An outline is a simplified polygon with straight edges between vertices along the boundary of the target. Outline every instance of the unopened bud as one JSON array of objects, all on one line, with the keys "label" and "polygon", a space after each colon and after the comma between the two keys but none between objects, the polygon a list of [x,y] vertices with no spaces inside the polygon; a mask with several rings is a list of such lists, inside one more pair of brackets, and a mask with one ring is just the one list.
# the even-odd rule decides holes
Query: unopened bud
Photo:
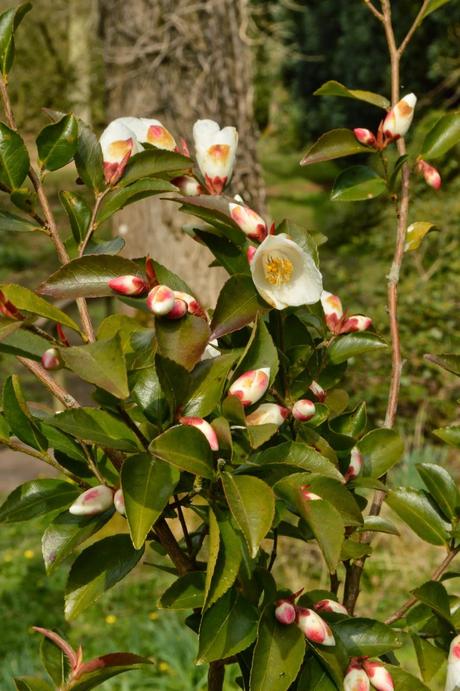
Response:
[{"label": "unopened bud", "polygon": [[363,465],[363,459],[362,455],[356,446],[352,448],[351,453],[350,461],[347,469],[344,475],[345,483],[357,477],[360,473],[362,469]]},{"label": "unopened bud", "polygon": [[172,184],[175,185],[184,196],[197,196],[202,195],[204,191],[202,186],[194,177],[183,175],[185,176],[180,176],[171,180]]},{"label": "unopened bud", "polygon": [[321,302],[325,316],[327,326],[332,333],[336,333],[339,327],[340,322],[343,316],[343,310],[341,301],[339,297],[324,290],[321,295]]},{"label": "unopened bud", "polygon": [[46,370],[56,370],[62,367],[62,363],[59,352],[56,348],[48,348],[43,354],[41,358],[41,362],[43,366]]},{"label": "unopened bud", "polygon": [[123,275],[109,280],[108,284],[111,289],[120,294],[128,296],[138,296],[147,291],[147,285],[143,279],[134,275]]},{"label": "unopened bud", "polygon": [[421,159],[417,162],[417,172],[423,176],[425,181],[428,185],[436,190],[440,189],[442,185],[442,180],[439,172],[436,168],[425,161]]},{"label": "unopened bud", "polygon": [[174,291],[167,286],[163,285],[158,285],[153,288],[150,291],[147,298],[147,308],[157,316],[163,316],[170,312],[174,308],[175,298]]},{"label": "unopened bud", "polygon": [[382,663],[365,660],[363,663],[363,667],[367,675],[372,686],[379,691],[394,691],[394,686],[393,679],[388,671]]},{"label": "unopened bud", "polygon": [[323,499],[318,495],[312,492],[310,492],[310,486],[308,485],[304,485],[300,487],[300,489],[301,495],[304,500],[309,501],[315,501]]},{"label": "unopened bud", "polygon": [[261,399],[267,390],[270,378],[270,368],[259,368],[261,369],[249,370],[235,380],[229,389],[229,395],[236,396],[241,402],[243,406],[249,406]]},{"label": "unopened bud", "polygon": [[246,423],[250,426],[265,424],[273,424],[280,426],[289,415],[289,410],[286,408],[274,403],[266,403],[260,405],[256,410],[246,417]]},{"label": "unopened bud", "polygon": [[353,315],[344,320],[344,321],[340,328],[339,333],[342,334],[361,331],[364,331],[370,328],[372,324],[372,319],[366,316],[360,315]]},{"label": "unopened bud", "polygon": [[307,639],[312,642],[321,644],[325,646],[335,646],[335,640],[331,630],[325,621],[311,609],[303,608],[297,608],[297,624]]},{"label": "unopened bud", "polygon": [[116,491],[113,498],[113,503],[115,508],[117,512],[124,516],[126,516],[126,511],[124,497],[122,489],[121,488],[117,490]]},{"label": "unopened bud", "polygon": [[178,291],[174,291],[174,295],[176,299],[183,300],[186,304],[188,313],[197,316],[202,317],[206,317],[205,312],[199,302],[192,296],[184,292]]},{"label": "unopened bud", "polygon": [[325,401],[326,397],[326,391],[321,387],[319,383],[313,380],[310,385],[309,389],[321,403]]},{"label": "unopened bud", "polygon": [[74,515],[92,515],[100,513],[111,507],[113,503],[113,493],[111,489],[104,485],[98,485],[87,490],[80,495],[69,508],[69,512]]},{"label": "unopened bud", "polygon": [[405,136],[411,124],[414,114],[414,110],[417,100],[416,95],[412,93],[407,95],[396,104],[388,113],[383,124],[383,131],[385,136],[391,139],[397,139]]},{"label": "unopened bud", "polygon": [[257,248],[252,246],[249,246],[247,249],[246,254],[249,265],[252,261],[257,250]]},{"label": "unopened bud", "polygon": [[370,130],[363,128],[355,128],[353,131],[358,142],[364,145],[374,147],[376,143],[376,138],[374,134]]},{"label": "unopened bud", "polygon": [[351,665],[349,667],[343,683],[344,691],[370,691],[370,684],[368,676],[362,668],[358,666]]},{"label": "unopened bud", "polygon": [[341,604],[331,599],[324,599],[317,602],[314,607],[317,612],[325,612],[341,614],[348,615],[347,609]]},{"label": "unopened bud", "polygon": [[166,317],[171,320],[175,320],[179,319],[183,317],[187,314],[187,305],[183,300],[175,298],[174,305],[170,312],[167,313]]},{"label": "unopened bud", "polygon": [[286,625],[290,625],[295,621],[296,617],[296,609],[294,605],[290,602],[286,600],[280,600],[277,604],[275,611],[275,616],[279,623]]},{"label": "unopened bud", "polygon": [[460,685],[460,635],[457,635],[452,641],[450,647],[448,659],[447,675],[445,691],[455,691]]},{"label": "unopened bud", "polygon": [[307,399],[300,399],[293,404],[292,410],[292,414],[294,418],[300,421],[307,421],[314,417],[316,411],[315,404],[311,401]]},{"label": "unopened bud", "polygon": [[267,226],[262,217],[249,207],[241,204],[230,203],[229,206],[230,216],[245,234],[252,239],[257,240],[260,242],[267,236]]},{"label": "unopened bud", "polygon": [[216,433],[211,425],[205,420],[201,418],[197,417],[182,417],[178,419],[181,424],[196,427],[206,438],[210,446],[213,451],[217,451],[219,448],[218,439]]}]

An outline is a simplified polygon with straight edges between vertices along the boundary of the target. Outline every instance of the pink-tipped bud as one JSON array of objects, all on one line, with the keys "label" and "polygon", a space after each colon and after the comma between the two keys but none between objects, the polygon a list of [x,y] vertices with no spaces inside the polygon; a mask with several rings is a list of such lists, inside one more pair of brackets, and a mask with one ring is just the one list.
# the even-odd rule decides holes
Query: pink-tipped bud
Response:
[{"label": "pink-tipped bud", "polygon": [[397,139],[405,136],[411,124],[413,118],[415,106],[417,101],[415,94],[411,93],[406,96],[397,103],[388,113],[383,123],[383,132],[386,137],[390,139]]},{"label": "pink-tipped bud", "polygon": [[343,685],[344,691],[370,691],[370,684],[368,676],[362,668],[351,664],[344,679]]},{"label": "pink-tipped bud", "polygon": [[256,410],[246,417],[246,421],[247,425],[251,426],[265,424],[273,424],[280,426],[289,415],[289,410],[286,408],[274,403],[266,403],[260,405]]},{"label": "pink-tipped bud", "polygon": [[317,602],[314,607],[317,612],[326,612],[340,614],[348,615],[348,611],[343,605],[338,602],[331,599],[324,599]]},{"label": "pink-tipped bud", "polygon": [[262,368],[254,370],[249,370],[235,380],[229,389],[229,395],[236,396],[241,402],[243,406],[248,406],[253,404],[260,400],[267,390],[270,378],[270,368]]},{"label": "pink-tipped bud", "polygon": [[48,348],[43,354],[41,358],[41,362],[43,366],[46,370],[56,370],[62,368],[62,361],[60,357],[59,351],[55,348]]},{"label": "pink-tipped bud", "polygon": [[365,659],[362,664],[372,686],[379,691],[394,691],[394,685],[393,680],[390,674],[381,662],[373,662]]},{"label": "pink-tipped bud", "polygon": [[185,176],[180,176],[171,180],[172,184],[175,185],[184,196],[198,196],[203,194],[204,190],[201,184],[193,177],[184,175]]},{"label": "pink-tipped bud", "polygon": [[335,646],[335,640],[330,628],[324,620],[311,609],[303,608],[297,608],[297,625],[301,630],[309,641],[326,646]]},{"label": "pink-tipped bud", "polygon": [[123,275],[109,280],[108,284],[111,289],[120,294],[128,296],[138,296],[147,291],[148,287],[143,279],[134,275]]},{"label": "pink-tipped bud", "polygon": [[449,654],[448,658],[447,675],[445,691],[455,691],[460,685],[460,635],[457,635],[451,642]]},{"label": "pink-tipped bud", "polygon": [[442,180],[439,172],[436,168],[425,161],[421,159],[417,163],[416,169],[418,173],[424,177],[426,183],[431,187],[436,190],[440,189],[442,185]]},{"label": "pink-tipped bud", "polygon": [[206,314],[204,310],[197,300],[192,296],[184,292],[178,291],[174,291],[174,295],[176,299],[183,300],[186,304],[188,313],[197,316],[202,317],[206,317]]},{"label": "pink-tipped bud", "polygon": [[176,298],[173,307],[170,312],[167,313],[166,317],[171,320],[177,320],[183,318],[187,313],[187,306],[185,301]]},{"label": "pink-tipped bud", "polygon": [[229,207],[230,215],[233,220],[248,237],[261,242],[267,235],[267,225],[261,216],[260,216],[253,210],[247,206],[230,202]]},{"label": "pink-tipped bud", "polygon": [[352,480],[357,477],[360,473],[362,469],[363,465],[363,457],[358,448],[356,446],[352,448],[351,453],[350,461],[347,469],[344,475],[345,482]]},{"label": "pink-tipped bud", "polygon": [[352,315],[344,320],[344,321],[340,327],[339,332],[341,334],[349,333],[353,332],[364,331],[370,328],[372,324],[372,319],[366,316],[360,315]]},{"label": "pink-tipped bud", "polygon": [[312,392],[319,402],[324,402],[326,398],[326,391],[321,387],[319,383],[313,380],[309,386],[309,390]]},{"label": "pink-tipped bud", "polygon": [[296,608],[290,601],[286,600],[280,600],[277,604],[275,611],[275,616],[279,623],[286,625],[290,625],[295,621],[296,617]]},{"label": "pink-tipped bud", "polygon": [[123,123],[123,119],[118,119],[111,122],[103,132],[100,138],[100,144],[103,156],[103,164],[105,181],[109,185],[113,185],[117,183],[122,175],[131,155],[141,150],[134,132]]},{"label": "pink-tipped bud", "polygon": [[116,491],[113,497],[113,503],[115,508],[117,512],[124,516],[126,516],[126,511],[124,497],[123,493],[121,488],[117,490]]},{"label": "pink-tipped bud", "polygon": [[258,249],[252,246],[249,246],[247,249],[246,254],[249,265],[252,261],[257,250]]},{"label": "pink-tipped bud", "polygon": [[158,285],[153,288],[150,291],[147,298],[147,308],[157,316],[163,316],[169,313],[174,308],[175,298],[174,291],[167,286],[163,285]]},{"label": "pink-tipped bud", "polygon": [[314,417],[316,411],[315,404],[311,401],[307,399],[300,399],[293,404],[292,410],[292,414],[295,419],[301,421],[307,421]]},{"label": "pink-tipped bud", "polygon": [[358,142],[364,145],[374,147],[376,143],[376,138],[374,134],[370,130],[363,128],[355,128],[353,131]]},{"label": "pink-tipped bud", "polygon": [[333,333],[338,332],[343,315],[343,310],[341,301],[339,297],[324,290],[321,295],[321,302],[325,316],[327,328]]},{"label": "pink-tipped bud", "polygon": [[92,515],[100,513],[111,507],[113,503],[113,493],[111,489],[104,485],[98,485],[87,490],[80,495],[69,508],[69,512],[74,515]]},{"label": "pink-tipped bud", "polygon": [[320,496],[310,491],[310,486],[308,485],[304,485],[300,487],[300,489],[301,495],[304,500],[309,501],[314,501],[321,500]]},{"label": "pink-tipped bud", "polygon": [[219,448],[218,439],[216,433],[211,425],[205,420],[201,418],[197,417],[180,417],[179,422],[184,425],[187,425],[195,427],[200,430],[207,440],[210,446],[213,451],[217,451]]}]

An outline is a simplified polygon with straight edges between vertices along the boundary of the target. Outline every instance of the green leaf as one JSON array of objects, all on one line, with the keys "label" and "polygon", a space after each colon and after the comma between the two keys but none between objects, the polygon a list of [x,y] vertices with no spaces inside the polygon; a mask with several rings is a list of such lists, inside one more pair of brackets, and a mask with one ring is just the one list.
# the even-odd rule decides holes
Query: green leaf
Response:
[{"label": "green leaf", "polygon": [[17,691],[53,691],[52,687],[48,683],[41,679],[36,677],[28,676],[24,676],[20,677],[14,677],[14,681]]},{"label": "green leaf", "polygon": [[38,479],[23,484],[16,488],[7,498],[0,508],[0,523],[10,523],[23,521],[43,515],[70,505],[80,493],[76,486],[64,481],[52,479]]},{"label": "green leaf", "polygon": [[264,482],[256,477],[240,475],[233,475],[224,471],[222,475],[222,482],[227,502],[236,522],[245,536],[252,558],[256,557],[260,544],[270,529],[274,517],[275,499],[272,489]]},{"label": "green leaf", "polygon": [[62,267],[48,278],[39,288],[38,293],[56,298],[97,297],[113,296],[113,292],[107,284],[110,279],[123,275],[135,275],[145,279],[143,272],[137,264],[128,259],[110,255],[90,255],[73,260]]},{"label": "green leaf", "polygon": [[379,176],[376,172],[367,166],[361,165],[357,165],[346,169],[339,174],[334,183],[331,195],[331,201],[348,202],[365,201],[379,196],[385,192],[387,188],[385,180]]},{"label": "green leaf", "polygon": [[[219,265],[223,267],[229,274],[250,274],[250,269],[249,264],[246,257],[239,246],[235,244],[227,237],[221,237],[214,231],[208,231],[208,229],[194,228],[193,235],[203,242],[208,248],[214,256]],[[180,210],[184,210],[183,206]]]},{"label": "green leaf", "polygon": [[106,524],[113,514],[114,510],[110,508],[108,511],[92,516],[77,516],[66,511],[58,515],[47,527],[42,537],[42,551],[45,567],[48,574],[51,574],[58,565],[82,543],[99,530]]},{"label": "green leaf", "polygon": [[460,111],[448,113],[439,119],[434,126],[428,133],[425,138],[422,148],[421,156],[425,159],[430,159],[441,157],[460,142]]},{"label": "green leaf", "polygon": [[[22,184],[27,176],[30,163],[27,149],[20,135],[16,132],[0,122],[0,183],[12,190],[19,188]],[[1,21],[0,23],[0,36],[1,34]]]},{"label": "green leaf", "polygon": [[77,149],[75,155],[75,162],[79,176],[88,187],[98,193],[104,190],[105,185],[104,180],[102,151],[98,140],[96,136],[88,126],[80,120],[78,120],[79,128]]},{"label": "green leaf", "polygon": [[15,48],[15,41],[14,37],[15,31],[24,17],[32,8],[32,3],[29,2],[20,4],[16,7],[8,9],[0,15],[0,68],[4,77],[6,77],[12,66],[14,58]]},{"label": "green leaf", "polygon": [[406,236],[406,240],[405,244],[404,251],[413,251],[417,250],[420,246],[425,236],[431,231],[435,229],[434,224],[429,222],[415,222],[408,227]]},{"label": "green leaf", "polygon": [[221,400],[223,392],[229,372],[235,360],[235,354],[229,353],[202,361],[195,366],[190,375],[188,391],[185,397],[185,402],[183,414],[189,416],[205,417],[213,411]]},{"label": "green leaf", "polygon": [[169,359],[164,357],[157,353],[155,356],[155,368],[159,383],[161,388],[157,395],[159,396],[164,395],[169,405],[171,416],[175,419],[181,410],[186,399],[191,375],[184,367]]},{"label": "green leaf", "polygon": [[334,626],[334,633],[340,640],[346,649],[349,656],[354,657],[364,656],[377,657],[392,650],[399,648],[403,644],[400,635],[388,626],[378,621],[367,618],[352,618],[338,621]]},{"label": "green leaf", "polygon": [[103,539],[93,544],[82,552],[72,564],[65,590],[65,611],[66,619],[70,620],[75,618],[105,592],[128,574],[135,566],[143,554],[143,550],[134,550],[129,536],[124,534],[117,534]]},{"label": "green leaf", "polygon": [[352,493],[343,484],[343,482],[316,474],[304,475],[304,482],[309,485],[311,491],[332,504],[341,515],[346,526],[361,526],[363,522],[363,518],[358,505]]},{"label": "green leaf", "polygon": [[254,425],[248,425],[247,429],[247,433],[250,445],[252,449],[257,449],[272,438],[278,431],[278,425],[271,423],[264,423],[266,424]]},{"label": "green leaf", "polygon": [[360,440],[357,445],[361,453],[364,457],[363,475],[367,477],[379,478],[400,461],[404,452],[404,442],[396,431],[388,429],[380,428],[371,431]]},{"label": "green leaf", "polygon": [[155,456],[167,462],[180,469],[211,480],[214,476],[213,463],[213,455],[205,435],[197,429],[190,426],[178,425],[167,430],[152,441],[148,450]]},{"label": "green leaf", "polygon": [[[219,513],[217,521],[212,519],[212,512],[210,509],[209,530],[209,550],[213,549],[213,560],[208,559],[208,567],[206,575],[205,594],[205,604],[206,610],[222,597],[234,583],[238,575],[244,552],[243,538],[232,526],[229,513]],[[218,547],[217,561],[215,557],[216,543]],[[217,540],[215,533],[216,529],[219,534],[219,540]]]},{"label": "green leaf", "polygon": [[189,314],[178,320],[169,320],[165,318],[155,318],[155,327],[158,346],[158,351],[162,356],[179,364],[187,370],[191,370],[200,359],[210,339],[210,330],[207,321],[203,318]]},{"label": "green leaf", "polygon": [[180,474],[177,469],[168,464],[153,458],[148,454],[137,454],[125,460],[121,473],[121,481],[125,503],[128,522],[134,547],[139,550],[143,545],[150,530],[165,508],[180,478]]},{"label": "green leaf", "polygon": [[412,594],[421,602],[430,608],[452,627],[450,612],[449,596],[445,588],[441,583],[434,581],[428,581],[421,586],[411,591]]},{"label": "green leaf", "polygon": [[[231,217],[229,207],[228,199],[217,196],[203,195],[192,197],[181,197],[173,199],[181,204],[180,210],[184,213],[195,216],[213,227],[212,233],[217,231],[216,237],[223,236],[238,246],[242,246],[247,240],[246,236],[235,221]],[[212,229],[208,229],[210,233]]]},{"label": "green leaf", "polygon": [[97,216],[97,222],[101,223],[111,217],[114,213],[128,205],[133,203],[141,199],[157,194],[176,191],[176,187],[166,180],[145,178],[137,181],[130,185],[115,190],[105,197]]},{"label": "green leaf", "polygon": [[33,448],[42,451],[46,451],[48,447],[48,443],[31,414],[27,406],[22,390],[19,379],[16,375],[11,375],[5,382],[3,392],[3,409],[5,418],[12,431],[19,439]]},{"label": "green leaf", "polygon": [[157,279],[160,284],[168,285],[172,290],[184,292],[191,295],[197,299],[195,294],[185,281],[172,271],[154,259],[150,258],[150,261],[153,267]]},{"label": "green leaf", "polygon": [[328,355],[331,363],[336,365],[344,362],[350,358],[369,352],[374,352],[379,350],[388,348],[388,345],[376,334],[365,331],[346,334],[334,338],[331,344],[328,348]]},{"label": "green leaf", "polygon": [[178,610],[185,610],[203,607],[204,601],[205,573],[202,571],[188,573],[180,577],[172,583],[162,595],[159,601],[159,606],[163,608]]},{"label": "green leaf", "polygon": [[386,498],[386,502],[395,513],[423,540],[431,544],[443,546],[447,543],[449,536],[449,526],[441,517],[434,508],[424,493],[412,488],[400,488],[389,492]]},{"label": "green leaf", "polygon": [[460,377],[460,355],[449,353],[445,353],[437,355],[426,354],[424,357],[425,359],[454,374]]},{"label": "green leaf", "polygon": [[196,664],[202,664],[229,657],[247,648],[256,639],[258,613],[256,607],[235,590],[231,589],[203,614],[199,635],[199,649]]},{"label": "green leaf", "polygon": [[395,686],[394,686],[397,691],[430,691],[429,687],[422,683],[419,678],[409,673],[400,667],[387,664],[385,664],[386,669],[390,672],[392,678]]},{"label": "green leaf", "polygon": [[78,123],[74,115],[68,114],[60,120],[45,127],[39,134],[36,141],[40,165],[42,169],[46,169],[50,171],[58,170],[63,167],[72,160],[77,148],[78,140]]},{"label": "green leaf", "polygon": [[412,634],[411,636],[420,670],[424,681],[429,682],[445,662],[445,655],[444,651],[433,645],[429,642],[422,638],[417,634]]},{"label": "green leaf", "polygon": [[460,448],[460,425],[452,425],[434,430],[433,433],[441,439],[449,444],[458,448]]},{"label": "green leaf", "polygon": [[31,290],[20,285],[14,284],[1,284],[0,289],[8,300],[9,300],[21,311],[23,310],[61,324],[70,328],[80,333],[80,329],[77,323],[64,312],[37,295]]},{"label": "green leaf", "polygon": [[243,275],[236,274],[227,281],[220,292],[211,325],[212,332],[211,339],[215,338],[219,338],[227,334],[240,329],[247,324],[251,323],[256,318],[258,314],[262,314],[270,308],[262,299],[256,290],[251,277]]},{"label": "green leaf", "polygon": [[449,2],[451,0],[429,0],[429,1],[424,11],[419,19],[419,24],[424,19],[430,14],[441,7]]},{"label": "green leaf", "polygon": [[323,456],[310,446],[302,442],[285,442],[282,444],[274,446],[251,457],[251,464],[263,466],[271,464],[286,464],[303,470],[321,474],[338,480],[343,481],[342,475],[332,462]]},{"label": "green leaf", "polygon": [[277,350],[265,323],[259,315],[256,320],[252,332],[242,356],[239,361],[233,376],[235,379],[247,371],[260,368],[270,368],[270,385],[275,381],[278,371],[279,363]]},{"label": "green leaf", "polygon": [[123,653],[111,653],[91,660],[82,664],[79,670],[78,680],[71,682],[67,689],[70,691],[89,691],[99,685],[106,680],[126,671],[144,670],[146,665],[153,665],[152,661],[146,658],[130,653],[121,652]]},{"label": "green leaf", "polygon": [[118,398],[123,399],[127,398],[129,394],[126,365],[119,335],[118,334],[113,338],[105,340],[100,340],[80,346],[61,347],[60,354],[65,366],[85,381],[92,383]]},{"label": "green leaf", "polygon": [[116,449],[131,451],[139,451],[139,442],[136,435],[125,423],[121,422],[118,418],[103,410],[87,407],[71,409],[58,413],[53,417],[46,418],[45,422],[79,439]]},{"label": "green leaf", "polygon": [[205,587],[204,598],[205,602],[208,597],[215,568],[218,560],[220,543],[220,534],[219,525],[215,514],[210,505],[209,507],[208,514],[208,536],[207,545],[208,557],[206,570]]},{"label": "green leaf", "polygon": [[345,97],[366,102],[386,110],[392,105],[389,100],[383,96],[368,91],[358,90],[352,90],[334,80],[330,80],[323,84],[320,88],[315,91],[313,95],[324,96]]},{"label": "green leaf", "polygon": [[314,658],[308,658],[304,666],[298,681],[298,689],[308,689],[308,691],[337,691],[337,687],[321,664]]},{"label": "green leaf", "polygon": [[23,218],[15,214],[0,209],[0,231],[15,232],[32,232],[44,229],[38,222]]},{"label": "green leaf", "polygon": [[447,518],[451,520],[456,518],[456,508],[458,504],[459,497],[457,487],[455,482],[447,470],[438,465],[426,463],[422,463],[415,466],[426,487],[440,509]]},{"label": "green leaf", "polygon": [[380,532],[399,536],[400,534],[398,530],[394,524],[389,520],[380,516],[373,516],[369,515],[364,517],[364,521],[363,526],[358,528],[358,531],[367,532],[367,531],[376,532]]},{"label": "green leaf", "polygon": [[91,210],[87,203],[82,196],[76,193],[67,191],[59,191],[59,197],[60,201],[68,216],[74,240],[78,244],[85,238],[91,218]]},{"label": "green leaf", "polygon": [[142,178],[159,177],[167,179],[175,177],[188,170],[193,167],[193,161],[187,157],[175,152],[154,148],[141,152],[131,157],[127,165],[124,173],[119,183],[119,187],[129,185]]},{"label": "green leaf", "polygon": [[375,153],[374,149],[364,146],[358,142],[353,132],[347,129],[334,129],[322,135],[309,149],[300,163],[302,165],[310,165],[316,163],[335,159],[351,155],[362,153]]},{"label": "green leaf", "polygon": [[43,666],[53,681],[54,684],[59,688],[63,686],[71,670],[69,661],[61,649],[50,640],[48,638],[44,637],[41,642],[40,647],[40,658]]},{"label": "green leaf", "polygon": [[357,405],[355,409],[343,415],[334,418],[330,424],[330,428],[336,433],[356,438],[360,437],[363,433],[367,424],[367,418],[366,403],[364,402]]},{"label": "green leaf", "polygon": [[[89,255],[117,255],[125,246],[125,240],[121,237],[114,237],[109,240],[103,241],[93,240],[89,241],[84,250],[84,256]],[[135,305],[135,298],[131,298],[134,302]],[[142,303],[138,303],[140,308]],[[144,311],[147,311],[146,307]]]},{"label": "green leaf", "polygon": [[0,352],[23,356],[40,362],[43,353],[50,345],[48,340],[34,333],[22,329],[18,329],[12,333],[10,332],[7,336],[0,339]]},{"label": "green leaf", "polygon": [[276,619],[273,605],[269,605],[265,610],[260,620],[258,630],[256,643],[253,656],[250,680],[250,691],[286,691],[296,678],[302,663],[305,651],[305,637],[298,627],[281,625]]}]

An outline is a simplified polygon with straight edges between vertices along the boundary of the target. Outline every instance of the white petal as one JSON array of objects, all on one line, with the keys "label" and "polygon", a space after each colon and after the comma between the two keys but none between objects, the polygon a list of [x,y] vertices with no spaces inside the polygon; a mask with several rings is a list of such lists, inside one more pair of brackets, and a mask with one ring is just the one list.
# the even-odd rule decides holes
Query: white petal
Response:
[{"label": "white petal", "polygon": [[213,142],[213,136],[221,130],[217,122],[209,119],[197,120],[193,127],[193,136],[196,149],[208,148]]}]

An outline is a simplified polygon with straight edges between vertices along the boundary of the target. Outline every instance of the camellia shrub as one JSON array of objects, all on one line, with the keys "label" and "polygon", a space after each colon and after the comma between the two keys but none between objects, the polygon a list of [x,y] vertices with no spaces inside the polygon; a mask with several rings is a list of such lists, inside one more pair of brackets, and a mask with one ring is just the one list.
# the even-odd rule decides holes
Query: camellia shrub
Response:
[{"label": "camellia shrub", "polygon": [[[0,89],[6,122],[0,122],[0,183],[3,194],[19,211],[1,210],[1,228],[47,234],[62,265],[34,290],[13,284],[0,285],[0,350],[16,358],[62,406],[60,413],[38,411],[29,402],[18,375],[4,381],[0,434],[2,444],[37,458],[59,471],[59,477],[32,481],[15,488],[0,508],[2,523],[50,518],[41,543],[48,576],[70,564],[65,592],[65,615],[72,621],[140,564],[146,549],[168,555],[173,580],[159,600],[162,608],[190,610],[186,623],[197,634],[197,664],[209,664],[208,689],[222,690],[226,666],[239,666],[238,686],[251,691],[423,690],[448,657],[446,691],[460,689],[460,617],[441,579],[460,550],[459,491],[446,469],[426,462],[416,467],[426,489],[387,485],[387,472],[400,461],[405,445],[394,428],[402,368],[397,309],[398,280],[405,252],[415,251],[431,227],[429,220],[409,218],[410,180],[415,172],[437,191],[442,181],[433,164],[460,140],[460,113],[448,112],[433,126],[415,157],[407,157],[404,140],[416,111],[416,95],[400,96],[399,61],[417,26],[446,0],[425,0],[401,44],[396,45],[389,0],[377,7],[369,0],[365,3],[387,35],[392,75],[391,102],[381,95],[329,82],[319,89],[323,96],[359,99],[383,110],[377,133],[361,122],[356,129],[326,132],[307,152],[303,165],[359,154],[373,166],[356,165],[343,170],[333,187],[332,198],[351,202],[386,195],[395,209],[395,256],[387,278],[391,342],[387,343],[373,330],[371,316],[348,314],[320,271],[318,247],[324,239],[287,220],[270,224],[240,199],[224,196],[237,158],[238,131],[204,118],[193,128],[194,156],[156,119],[122,117],[108,124],[100,139],[72,114],[49,112],[52,121],[36,137],[37,165],[33,165],[17,128],[8,94],[8,79],[14,56],[14,35],[30,4],[5,11],[0,17]],[[165,193],[195,220],[192,236],[207,247],[229,275],[213,309],[207,309],[180,276],[151,257],[121,258],[122,238],[100,241],[97,230],[120,209],[145,197]],[[442,557],[430,580],[417,586],[383,621],[354,614],[374,533],[399,534],[395,524],[380,515],[383,501],[424,541],[441,549]],[[149,667],[153,662],[132,652],[114,652],[90,660],[37,621],[47,678],[27,676],[14,679],[18,691],[87,691],[120,672]],[[386,418],[382,428],[368,429],[364,402],[351,409],[344,387],[349,361],[385,348],[393,360]],[[316,545],[330,575],[329,588],[292,592],[272,576],[280,535]],[[58,197],[67,217],[66,228],[59,228],[45,190],[46,174],[74,162],[82,192],[61,190]],[[93,391],[93,405],[82,405],[53,373],[63,367]],[[118,310],[94,326],[87,301],[112,296],[135,310]],[[420,678],[402,668],[397,650],[411,638],[420,667]],[[458,356],[440,353],[430,359],[457,375],[460,371]],[[97,535],[118,511],[126,528],[102,538]],[[451,426],[437,432],[447,442],[460,445],[460,427]],[[77,301],[78,322],[57,305],[63,301]]]}]

